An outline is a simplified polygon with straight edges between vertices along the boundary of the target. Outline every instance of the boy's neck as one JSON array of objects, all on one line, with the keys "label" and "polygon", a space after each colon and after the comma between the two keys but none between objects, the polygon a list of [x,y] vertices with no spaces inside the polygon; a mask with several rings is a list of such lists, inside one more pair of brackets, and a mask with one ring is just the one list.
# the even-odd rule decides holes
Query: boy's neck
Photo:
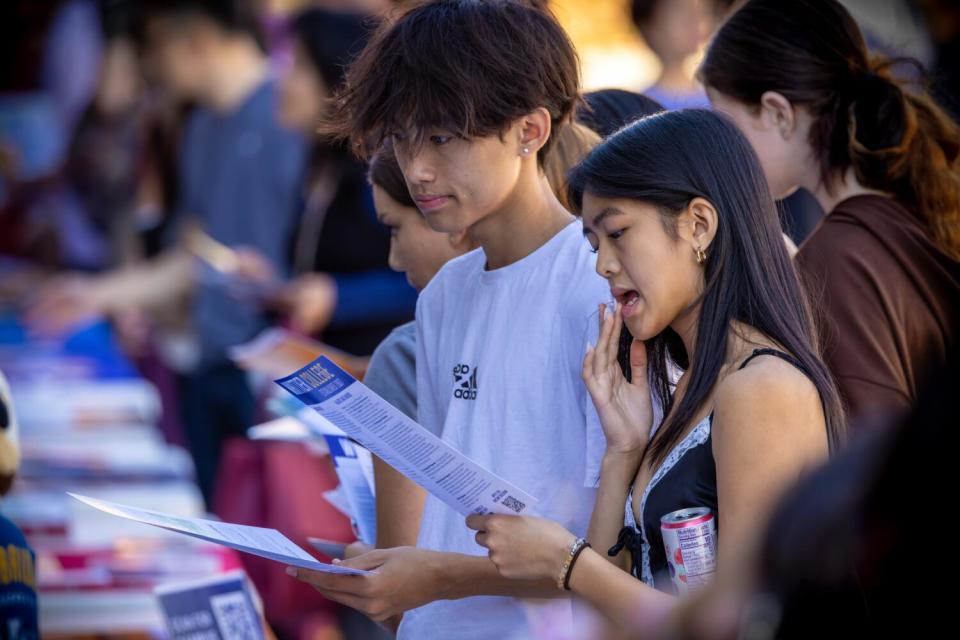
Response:
[{"label": "boy's neck", "polygon": [[526,257],[542,246],[573,220],[573,216],[557,199],[545,178],[534,167],[533,176],[526,171],[522,175],[517,187],[500,208],[469,228],[469,236],[483,248],[487,260],[486,270],[495,270],[512,264]]},{"label": "boy's neck", "polygon": [[245,38],[238,37],[222,44],[221,54],[211,62],[209,80],[200,100],[205,106],[221,113],[230,113],[246,100],[264,81],[268,73],[269,64],[255,43]]}]

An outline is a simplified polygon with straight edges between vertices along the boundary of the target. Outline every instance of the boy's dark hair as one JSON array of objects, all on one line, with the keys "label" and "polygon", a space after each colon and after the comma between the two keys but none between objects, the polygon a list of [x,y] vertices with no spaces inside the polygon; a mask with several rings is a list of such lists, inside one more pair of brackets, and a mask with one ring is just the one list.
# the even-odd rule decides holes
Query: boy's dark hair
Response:
[{"label": "boy's dark hair", "polygon": [[[322,131],[347,142],[363,158],[373,153],[392,131],[412,127],[417,134],[413,144],[420,144],[430,128],[437,127],[467,138],[500,134],[513,121],[540,107],[548,109],[554,129],[569,118],[578,100],[578,59],[569,38],[551,14],[533,3],[516,0],[439,0],[416,4],[383,24],[347,72],[346,82]],[[541,162],[550,146],[549,141],[538,153]]]},{"label": "boy's dark hair", "polygon": [[247,35],[253,37],[262,48],[264,39],[252,0],[141,0],[140,7],[139,25],[137,27],[138,35],[142,36],[143,27],[148,20],[159,17],[185,21],[195,18],[205,18],[227,32]]}]

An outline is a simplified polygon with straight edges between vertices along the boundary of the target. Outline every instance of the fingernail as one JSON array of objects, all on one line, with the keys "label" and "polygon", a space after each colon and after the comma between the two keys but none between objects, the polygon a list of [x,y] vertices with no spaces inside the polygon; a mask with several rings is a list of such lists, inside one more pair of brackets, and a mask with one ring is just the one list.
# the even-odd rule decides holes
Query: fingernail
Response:
[{"label": "fingernail", "polygon": [[287,574],[293,577],[297,577],[298,573],[298,569],[296,568],[291,566],[287,566],[285,570]]},{"label": "fingernail", "polygon": [[341,564],[342,561],[341,560],[337,558],[333,558],[332,561],[333,564],[337,565]]}]

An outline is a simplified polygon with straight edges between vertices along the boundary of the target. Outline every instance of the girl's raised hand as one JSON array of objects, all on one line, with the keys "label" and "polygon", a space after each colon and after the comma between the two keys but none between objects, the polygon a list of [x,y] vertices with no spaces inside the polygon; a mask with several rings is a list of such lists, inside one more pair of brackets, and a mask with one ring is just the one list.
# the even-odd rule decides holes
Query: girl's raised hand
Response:
[{"label": "girl's raised hand", "polygon": [[626,381],[617,357],[623,322],[620,303],[617,303],[612,314],[607,313],[606,305],[599,305],[600,328],[596,347],[588,347],[583,365],[582,376],[598,413],[607,442],[607,451],[622,454],[640,454],[647,443],[653,418],[652,406],[648,380],[646,350],[643,341],[634,339],[630,349],[631,382]]}]

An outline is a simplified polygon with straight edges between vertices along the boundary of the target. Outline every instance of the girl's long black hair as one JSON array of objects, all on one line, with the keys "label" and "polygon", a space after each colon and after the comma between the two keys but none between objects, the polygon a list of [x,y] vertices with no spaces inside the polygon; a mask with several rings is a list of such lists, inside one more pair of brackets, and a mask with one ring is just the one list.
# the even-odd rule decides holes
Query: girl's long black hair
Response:
[{"label": "girl's long black hair", "polygon": [[[570,174],[571,202],[580,210],[584,191],[602,198],[626,198],[657,206],[668,224],[698,196],[712,203],[718,213],[718,228],[704,265],[705,276],[694,359],[690,360],[678,335],[670,328],[646,342],[653,390],[667,415],[646,453],[660,465],[711,394],[726,358],[729,329],[736,320],[764,334],[798,359],[820,394],[831,452],[837,449],[845,430],[843,410],[834,381],[820,357],[816,332],[808,301],[787,252],[782,236],[774,203],[756,155],[740,131],[724,117],[711,111],[690,109],[649,116],[618,131],[593,150]],[[674,405],[668,362],[689,370],[689,383],[685,395]]]}]

